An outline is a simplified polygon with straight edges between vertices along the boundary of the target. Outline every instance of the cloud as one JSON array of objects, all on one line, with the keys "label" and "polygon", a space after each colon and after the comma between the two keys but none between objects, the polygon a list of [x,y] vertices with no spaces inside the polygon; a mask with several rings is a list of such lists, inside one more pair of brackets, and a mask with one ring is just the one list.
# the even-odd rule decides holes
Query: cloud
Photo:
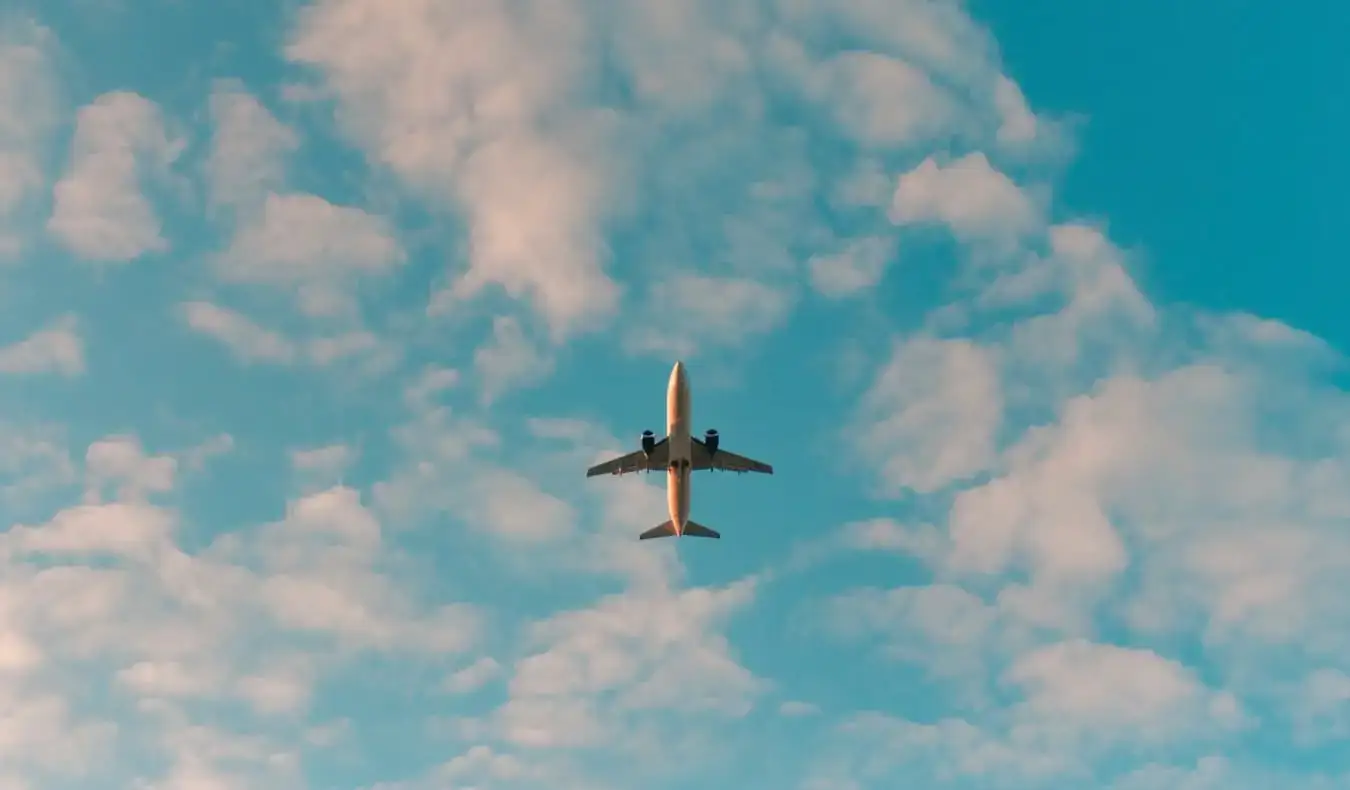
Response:
[{"label": "cloud", "polygon": [[706,345],[738,346],[777,327],[788,315],[792,302],[790,293],[750,278],[740,277],[718,277],[686,273],[653,283],[644,313],[646,328],[631,335],[630,348],[637,351],[687,357],[693,356],[699,347]]},{"label": "cloud", "polygon": [[345,289],[356,277],[382,275],[405,262],[406,255],[386,221],[355,207],[335,205],[313,194],[267,194],[257,215],[242,223],[227,250],[215,261],[218,274],[227,282],[297,288],[298,303],[303,312],[313,317],[328,317],[354,311]]},{"label": "cloud", "polygon": [[821,711],[818,707],[810,703],[792,700],[782,702],[779,708],[780,715],[791,717],[801,717],[818,715]]},{"label": "cloud", "polygon": [[604,600],[590,609],[563,613],[533,626],[533,640],[545,648],[517,662],[510,684],[511,699],[495,713],[495,722],[505,740],[522,746],[543,747],[581,746],[624,738],[623,726],[637,712],[656,708],[690,712],[706,710],[732,716],[744,715],[761,687],[760,681],[729,657],[724,640],[707,630],[750,600],[755,588],[749,581],[716,590],[699,589],[648,596],[632,594]]},{"label": "cloud", "polygon": [[509,316],[499,316],[493,320],[491,339],[476,350],[473,358],[475,370],[480,380],[480,399],[485,404],[490,404],[510,388],[538,382],[553,371],[553,361],[526,337],[518,320]]},{"label": "cloud", "polygon": [[163,493],[173,490],[179,465],[177,460],[170,456],[147,456],[136,437],[127,435],[107,437],[91,444],[86,452],[85,461],[88,489],[85,500],[98,502],[102,485],[109,483],[119,485],[117,498],[122,500],[135,499],[150,493]]},{"label": "cloud", "polygon": [[0,25],[0,114],[5,120],[0,126],[0,260],[17,257],[23,246],[21,231],[14,225],[23,210],[31,205],[36,194],[44,185],[42,159],[49,136],[57,123],[59,90],[53,61],[54,37],[49,30],[30,20],[8,13]]},{"label": "cloud", "polygon": [[357,454],[355,449],[344,444],[332,444],[315,448],[291,450],[290,456],[292,468],[300,475],[317,479],[327,480],[330,485],[338,478],[355,462]]},{"label": "cloud", "polygon": [[605,115],[569,105],[582,74],[588,34],[578,8],[531,6],[514,15],[494,4],[445,6],[423,1],[396,7],[367,0],[325,0],[304,9],[285,50],[291,61],[314,68],[338,99],[337,118],[343,129],[377,161],[417,190],[461,208],[468,223],[469,268],[455,283],[453,294],[465,298],[494,283],[515,298],[529,298],[558,337],[612,311],[619,291],[602,266],[599,228],[609,176],[601,166],[606,129]]},{"label": "cloud", "polygon": [[483,657],[466,667],[457,671],[445,679],[442,688],[446,691],[453,694],[464,694],[474,692],[500,675],[502,668],[498,662],[490,657]]},{"label": "cloud", "polygon": [[859,417],[853,428],[860,449],[879,463],[883,486],[890,492],[906,487],[924,494],[984,471],[994,461],[996,433],[1002,421],[1002,396],[998,369],[992,352],[968,341],[918,337],[898,344],[866,393]]},{"label": "cloud", "polygon": [[399,351],[370,331],[362,329],[339,331],[335,334],[319,334],[306,338],[293,338],[277,330],[262,326],[243,313],[208,302],[194,301],[179,305],[180,316],[190,329],[214,339],[224,345],[237,360],[245,364],[292,365],[301,361],[317,367],[328,367],[343,362],[358,362],[368,371],[377,373],[397,361]]},{"label": "cloud", "polygon": [[845,52],[832,57],[801,75],[806,89],[817,101],[823,101],[834,115],[836,121],[854,137],[866,145],[882,147],[911,146],[937,138],[961,123],[961,108],[947,92],[937,87],[925,71],[905,61],[874,52]]},{"label": "cloud", "polygon": [[[1350,566],[1350,412],[1332,345],[1275,320],[1151,302],[1135,279],[1136,254],[1051,194],[1067,127],[1035,111],[998,58],[999,45],[960,3],[896,0],[571,4],[466,0],[314,0],[284,20],[279,64],[244,38],[208,58],[213,71],[244,63],[250,81],[203,82],[184,116],[181,96],[122,93],[105,94],[72,118],[71,166],[56,192],[50,230],[81,257],[121,261],[173,246],[182,266],[105,294],[131,324],[88,309],[0,352],[0,369],[56,372],[89,375],[44,401],[16,387],[0,444],[0,626],[0,782],[226,790],[347,782],[389,790],[720,786],[740,780],[821,790],[894,787],[1329,788],[1343,785],[1350,611],[1341,592]],[[667,510],[660,477],[577,485],[585,465],[637,447],[587,418],[601,402],[571,399],[572,369],[601,372],[623,422],[630,352],[706,356],[745,371],[781,355],[869,371],[848,382],[798,375],[799,431],[781,437],[813,479],[780,475],[777,500],[706,499],[751,536],[757,518],[779,530],[756,550],[635,539]],[[9,23],[0,58],[0,153],[0,228],[27,228],[46,140],[60,138],[50,35]],[[157,208],[142,193],[177,160],[177,123],[192,123],[205,201]],[[16,295],[67,300],[44,314],[63,315],[86,295],[45,264],[13,271]],[[166,360],[180,338],[158,334],[170,305],[169,331],[210,336],[226,350]],[[906,292],[906,312],[867,296],[885,279]],[[200,74],[200,65],[167,57],[152,64],[158,74]],[[864,306],[861,327],[806,313]],[[302,83],[278,86],[266,68],[300,66]],[[764,405],[765,377],[745,376],[746,403]],[[131,61],[116,71],[131,89],[150,73]],[[237,370],[235,363],[286,366],[279,376]],[[102,69],[81,50],[61,68]],[[956,270],[931,296],[928,274]],[[931,229],[958,242],[926,248]]]},{"label": "cloud", "polygon": [[881,280],[885,267],[894,254],[896,245],[893,240],[882,236],[852,240],[838,253],[811,257],[809,264],[811,283],[817,291],[828,298],[836,299],[852,295],[875,286]]},{"label": "cloud", "polygon": [[1231,728],[1241,724],[1244,714],[1232,693],[1207,690],[1189,669],[1152,651],[1089,643],[1082,639],[1047,646],[1020,656],[1004,676],[1007,681],[1022,686],[1027,695],[1020,712],[1039,721],[1046,730],[1064,733],[1075,739],[1090,733],[1092,738],[1108,738],[1120,731],[1132,742],[1174,743],[1177,739],[1218,728]]},{"label": "cloud", "polygon": [[67,449],[61,432],[48,425],[0,423],[0,498],[15,512],[24,512],[44,495],[55,492],[76,482],[78,478],[77,468]]},{"label": "cloud", "polygon": [[890,207],[890,217],[894,222],[905,225],[942,222],[963,241],[1012,240],[1037,229],[1041,221],[1039,207],[1009,177],[994,169],[984,153],[970,153],[945,165],[930,157],[899,178]]},{"label": "cloud", "polygon": [[76,377],[85,371],[84,344],[78,332],[78,320],[72,315],[66,315],[53,323],[49,328],[43,329],[16,343],[0,348],[0,373],[23,375],[57,373],[66,377]]},{"label": "cloud", "polygon": [[120,91],[103,94],[80,110],[66,173],[54,187],[53,211],[46,228],[69,250],[85,260],[123,264],[151,252],[167,251],[169,243],[161,236],[161,221],[142,189],[143,177],[166,172],[167,167],[178,157],[182,144],[168,137],[158,105],[133,92]]},{"label": "cloud", "polygon": [[221,82],[216,85],[210,97],[209,108],[215,129],[206,167],[212,205],[248,210],[262,203],[268,193],[280,191],[284,185],[285,157],[299,149],[299,137],[291,128],[281,123],[253,96],[235,82]]},{"label": "cloud", "polygon": [[534,542],[554,540],[565,537],[572,531],[575,514],[567,503],[542,491],[530,480],[516,473],[505,470],[494,470],[477,475],[473,485],[479,502],[466,508],[468,519],[479,523],[494,535],[510,541]]},{"label": "cloud", "polygon": [[207,302],[188,302],[181,306],[183,318],[191,329],[214,338],[224,344],[239,360],[247,363],[260,362],[287,364],[296,358],[297,350],[293,342],[280,333],[260,326],[242,314]]}]

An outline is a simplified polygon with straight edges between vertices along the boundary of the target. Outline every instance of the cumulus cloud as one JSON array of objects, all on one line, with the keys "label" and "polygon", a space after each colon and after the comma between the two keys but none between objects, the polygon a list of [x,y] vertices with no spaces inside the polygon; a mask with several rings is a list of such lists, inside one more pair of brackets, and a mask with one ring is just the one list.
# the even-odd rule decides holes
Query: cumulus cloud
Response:
[{"label": "cumulus cloud", "polygon": [[206,302],[187,302],[181,306],[183,319],[192,330],[209,336],[224,344],[240,361],[253,362],[289,363],[296,357],[297,351],[294,343],[279,332],[262,327],[241,313]]},{"label": "cumulus cloud", "polygon": [[23,340],[0,348],[0,373],[25,375],[32,374],[55,373],[68,377],[78,376],[85,371],[84,343],[78,332],[78,323],[74,316],[68,315],[59,319],[46,329],[39,330]]},{"label": "cumulus cloud", "polygon": [[879,461],[883,485],[892,490],[909,487],[923,494],[986,469],[994,460],[996,433],[1002,421],[1002,399],[998,368],[990,351],[968,341],[917,338],[898,344],[864,396],[862,414],[854,431],[865,454]]},{"label": "cumulus cloud", "polygon": [[690,357],[703,345],[736,346],[776,328],[787,316],[792,304],[792,295],[783,289],[746,277],[720,277],[686,273],[653,283],[649,297],[644,328],[630,335],[630,348],[637,351],[663,354],[678,357]]},{"label": "cumulus cloud", "polygon": [[215,128],[206,165],[211,201],[214,205],[243,209],[254,208],[270,192],[280,192],[284,186],[286,156],[299,148],[299,138],[295,131],[278,121],[258,99],[233,82],[221,82],[216,85],[209,100],[209,111]]},{"label": "cumulus cloud", "polygon": [[890,219],[901,224],[942,223],[963,240],[1013,240],[1036,229],[1040,222],[1040,208],[1008,176],[995,169],[983,153],[975,152],[943,165],[931,157],[900,177],[890,207]]},{"label": "cumulus cloud", "polygon": [[162,237],[160,216],[142,190],[148,176],[163,174],[178,156],[183,145],[169,136],[159,106],[135,92],[118,91],[103,94],[80,110],[66,172],[54,188],[52,213],[46,228],[74,254],[91,261],[115,263],[129,262],[147,253],[167,251],[169,243]]},{"label": "cumulus cloud", "polygon": [[473,358],[474,366],[480,380],[480,399],[485,404],[490,404],[508,389],[540,381],[552,372],[554,363],[544,350],[537,347],[525,334],[518,319],[508,316],[499,316],[493,320],[491,338],[476,350]]},{"label": "cumulus cloud", "polygon": [[318,317],[337,315],[354,310],[345,287],[357,277],[383,274],[405,262],[405,254],[386,221],[355,207],[333,205],[319,196],[304,194],[267,194],[257,215],[241,224],[228,249],[215,261],[218,273],[227,282],[270,285],[297,289],[298,305],[307,314]]},{"label": "cumulus cloud", "polygon": [[837,253],[812,257],[809,266],[812,284],[819,293],[829,298],[841,298],[866,290],[876,285],[881,280],[885,267],[895,252],[895,241],[884,237],[872,237],[850,241]]},{"label": "cumulus cloud", "polygon": [[530,299],[558,335],[614,309],[618,288],[603,270],[599,221],[603,215],[607,176],[600,166],[605,117],[569,106],[584,67],[588,27],[578,8],[531,5],[514,14],[497,5],[414,3],[395,7],[369,0],[325,0],[304,9],[285,51],[292,61],[315,68],[339,100],[338,121],[375,159],[417,189],[461,206],[469,224],[469,267],[453,288],[457,296],[468,296],[488,285],[498,285],[513,297]]},{"label": "cumulus cloud", "polygon": [[21,212],[30,207],[36,194],[44,184],[42,160],[49,136],[58,121],[59,91],[53,59],[55,41],[52,32],[31,20],[9,14],[0,23],[0,117],[6,119],[0,125],[0,261],[16,257],[24,246],[21,231],[15,224]]},{"label": "cumulus cloud", "polygon": [[[76,256],[110,262],[181,247],[182,273],[212,275],[210,284],[131,274],[115,312],[82,310],[0,351],[0,371],[76,375],[108,344],[91,388],[49,403],[18,393],[0,433],[0,554],[0,786],[104,783],[167,788],[297,787],[329,770],[389,789],[722,785],[748,764],[765,783],[823,790],[893,787],[1328,788],[1345,784],[1343,771],[1274,765],[1281,747],[1334,758],[1347,735],[1350,610],[1346,605],[1350,403],[1324,374],[1344,361],[1332,346],[1281,322],[1150,302],[1108,227],[1051,202],[1049,156],[1066,143],[1061,125],[1033,110],[988,33],[960,3],[896,0],[567,4],[466,0],[315,0],[287,19],[281,54],[304,84],[214,82],[199,100],[207,240],[187,202],[161,214],[142,193],[175,162],[179,146],[159,105],[134,92],[106,93],[79,111],[48,228]],[[775,479],[768,501],[720,500],[713,482],[701,507],[729,509],[727,546],[635,540],[667,510],[661,477],[577,484],[586,464],[633,449],[623,352],[718,356],[749,369],[760,345],[804,358],[791,314],[830,306],[798,296],[809,285],[820,297],[869,305],[863,325],[802,320],[812,340],[839,341],[862,376],[852,383],[796,378],[806,415],[776,441],[806,464]],[[42,186],[41,151],[55,117],[51,35],[10,21],[0,41],[0,245]],[[941,301],[902,315],[866,296],[885,279],[919,298],[906,276],[956,269]],[[176,305],[176,324],[228,351],[165,357],[164,304]],[[594,366],[586,402],[568,402],[569,366]],[[65,282],[13,294],[85,299]],[[934,267],[922,228],[953,236]],[[291,368],[273,377],[235,369],[230,361]],[[581,415],[607,409],[624,439]],[[537,401],[549,410],[521,416],[511,406]],[[259,96],[286,99],[281,121]],[[52,408],[68,429],[34,421]]]}]

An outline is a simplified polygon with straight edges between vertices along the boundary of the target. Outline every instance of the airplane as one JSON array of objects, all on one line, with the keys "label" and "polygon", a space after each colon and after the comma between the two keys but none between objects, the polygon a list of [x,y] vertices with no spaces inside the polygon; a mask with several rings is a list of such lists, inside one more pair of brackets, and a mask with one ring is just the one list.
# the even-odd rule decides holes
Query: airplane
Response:
[{"label": "airplane", "polygon": [[714,429],[707,429],[702,440],[691,435],[691,399],[688,379],[683,362],[677,361],[672,369],[667,390],[667,437],[657,440],[651,430],[643,430],[640,439],[642,449],[589,468],[586,477],[667,470],[669,520],[641,534],[640,540],[685,536],[717,539],[721,537],[718,532],[689,519],[690,495],[690,479],[692,471],[709,470],[773,474],[773,466],[720,449],[720,434]]}]

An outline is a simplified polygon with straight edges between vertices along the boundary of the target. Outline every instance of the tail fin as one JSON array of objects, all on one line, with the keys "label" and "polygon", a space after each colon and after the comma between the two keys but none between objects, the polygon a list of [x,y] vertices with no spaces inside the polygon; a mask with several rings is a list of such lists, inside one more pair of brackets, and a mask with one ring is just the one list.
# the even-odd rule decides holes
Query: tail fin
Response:
[{"label": "tail fin", "polygon": [[[717,539],[721,538],[719,533],[693,521],[687,521],[682,533],[684,536]],[[673,522],[668,521],[641,534],[639,540],[644,540],[674,536],[676,532]]]}]

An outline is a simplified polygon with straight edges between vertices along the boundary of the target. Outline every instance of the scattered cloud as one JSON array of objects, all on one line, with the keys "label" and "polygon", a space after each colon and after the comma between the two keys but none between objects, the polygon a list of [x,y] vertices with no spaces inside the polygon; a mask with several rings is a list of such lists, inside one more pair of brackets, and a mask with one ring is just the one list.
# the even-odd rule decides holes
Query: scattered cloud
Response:
[{"label": "scattered cloud", "polygon": [[300,138],[293,129],[279,122],[259,100],[234,82],[221,82],[216,85],[209,99],[209,109],[215,129],[206,167],[212,205],[248,210],[263,204],[267,194],[282,191],[285,184],[285,157],[296,152]]},{"label": "scattered cloud", "polygon": [[[217,24],[183,25],[183,55],[98,63],[83,21],[54,9],[0,19],[0,250],[15,333],[0,349],[0,373],[9,374],[0,451],[0,789],[84,785],[191,790],[348,785],[391,790],[719,786],[732,782],[829,790],[886,788],[1336,788],[1350,778],[1350,608],[1340,590],[1350,568],[1350,409],[1335,343],[1257,313],[1166,302],[1140,285],[1140,256],[1106,220],[1080,217],[1056,189],[1073,148],[1071,116],[1042,113],[1000,60],[1001,46],[961,3],[894,0],[575,4],[489,0],[307,0],[262,38],[243,31],[215,51],[190,39]],[[707,388],[702,407],[742,426],[723,442],[779,466],[763,492],[696,477],[695,517],[725,530],[723,541],[638,541],[669,509],[663,475],[585,481],[586,465],[637,449],[636,430],[661,424],[661,404],[630,380],[643,354],[704,360],[710,379],[738,370],[738,390]],[[95,275],[65,258],[110,264],[164,256],[166,265]]]},{"label": "scattered cloud", "polygon": [[961,239],[999,241],[1014,240],[1037,229],[1042,221],[1039,206],[1009,177],[995,169],[983,153],[975,152],[943,165],[931,157],[900,177],[890,207],[890,217],[895,222],[904,225],[942,223]]},{"label": "scattered cloud", "polygon": [[285,364],[292,362],[298,356],[295,344],[279,332],[262,327],[241,313],[206,302],[189,302],[182,305],[182,315],[188,326],[196,332],[207,335],[221,342],[239,360],[247,363],[262,362]]},{"label": "scattered cloud", "polygon": [[55,39],[51,31],[31,20],[8,13],[0,25],[0,117],[7,119],[0,126],[0,260],[15,259],[20,253],[25,243],[21,227],[16,226],[22,211],[32,206],[35,196],[46,186],[42,162],[49,137],[59,121],[59,89],[54,60]]},{"label": "scattered cloud", "polygon": [[55,373],[68,377],[76,377],[85,371],[84,344],[78,332],[78,322],[72,314],[56,320],[49,328],[39,330],[23,340],[0,348],[0,373],[24,375]]},{"label": "scattered cloud", "polygon": [[476,350],[473,359],[475,370],[480,380],[480,399],[485,404],[490,404],[503,394],[507,389],[541,381],[552,372],[554,363],[544,350],[538,348],[526,336],[518,319],[508,316],[499,316],[493,320],[491,338]]},{"label": "scattered cloud", "polygon": [[891,239],[880,236],[850,241],[837,253],[813,257],[809,262],[811,281],[817,292],[828,298],[836,299],[866,291],[879,283],[888,263],[895,253],[896,243]]},{"label": "scattered cloud", "polygon": [[94,262],[125,263],[148,253],[166,251],[170,244],[162,237],[160,216],[142,190],[150,176],[164,173],[181,153],[183,144],[169,136],[159,106],[135,92],[117,91],[103,94],[80,110],[66,172],[53,188],[53,212],[46,227],[71,253]]},{"label": "scattered cloud", "polygon": [[334,205],[317,196],[304,194],[267,194],[257,215],[243,223],[226,251],[216,261],[217,270],[224,281],[296,288],[299,309],[313,317],[329,317],[355,311],[346,287],[357,276],[383,274],[406,261],[405,253],[386,222],[358,208]]},{"label": "scattered cloud", "polygon": [[994,460],[997,434],[1002,418],[1001,381],[993,352],[968,341],[917,337],[898,344],[864,396],[859,422],[854,429],[863,453],[879,462],[883,486],[892,492],[906,487],[925,494],[988,469]]}]

